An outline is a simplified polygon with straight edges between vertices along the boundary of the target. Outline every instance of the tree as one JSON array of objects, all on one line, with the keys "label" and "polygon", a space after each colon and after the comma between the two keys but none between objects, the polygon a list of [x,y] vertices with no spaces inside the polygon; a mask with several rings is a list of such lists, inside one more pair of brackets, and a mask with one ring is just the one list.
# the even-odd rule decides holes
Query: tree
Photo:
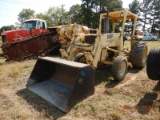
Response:
[{"label": "tree", "polygon": [[92,26],[92,20],[93,16],[92,18],[94,12],[91,10],[94,9],[95,3],[96,3],[95,0],[82,0],[82,4],[81,5],[82,9],[82,13],[84,17],[83,18],[83,23],[90,27]]},{"label": "tree", "polygon": [[153,8],[152,13],[153,19],[150,20],[150,24],[152,24],[151,31],[153,33],[159,33],[160,35],[160,8],[159,10],[160,6],[160,1],[158,0],[154,0],[153,4]]},{"label": "tree", "polygon": [[18,22],[15,22],[15,28],[17,29],[22,28],[22,24]]},{"label": "tree", "polygon": [[[141,2],[140,4],[139,0],[133,0],[129,5],[129,11],[139,16],[139,18],[142,18],[138,15],[140,15],[140,10]],[[137,29],[141,30],[142,24],[142,19],[138,19],[137,22]],[[130,30],[132,29],[132,25],[129,25],[128,26],[128,30]],[[128,21],[129,24],[130,24],[131,21]],[[126,31],[128,32],[130,31]],[[137,32],[138,34],[138,31]]]},{"label": "tree", "polygon": [[68,11],[67,13],[66,10],[62,8],[53,8],[55,7],[49,9],[47,14],[50,16],[52,16],[53,24],[56,25],[60,25],[69,23],[68,15]]},{"label": "tree", "polygon": [[35,11],[30,9],[22,9],[22,10],[18,15],[18,19],[21,23],[28,19],[34,18],[35,14]]},{"label": "tree", "polygon": [[36,17],[42,19],[46,20],[48,26],[50,27],[58,25],[67,24],[69,23],[69,18],[70,20],[68,13],[69,12],[65,12],[67,11],[63,9],[58,7],[57,8],[53,7],[50,8],[46,11],[48,12],[43,13],[45,14],[41,13],[37,14]]},{"label": "tree", "polygon": [[9,25],[7,26],[2,26],[0,29],[0,34],[4,31],[11,30],[15,29],[15,26],[13,25]]},{"label": "tree", "polygon": [[153,11],[153,1],[155,0],[143,0],[142,4],[141,2],[140,10],[142,14],[140,15],[144,17],[143,18],[142,22],[144,23],[143,27],[143,31],[147,30],[149,29],[145,26],[148,24],[150,24],[150,20],[152,19],[152,15],[151,15]]},{"label": "tree", "polygon": [[48,16],[47,13],[42,14],[44,13],[38,13],[37,15],[36,13],[36,18],[38,18],[46,21],[48,27],[49,25],[49,27],[53,26],[52,17]]},{"label": "tree", "polygon": [[132,3],[129,4],[129,11],[135,14],[139,15],[140,11],[140,5],[141,5],[139,1],[140,0],[133,0]]},{"label": "tree", "polygon": [[82,0],[82,5],[81,3],[82,10],[83,16],[84,14],[83,23],[88,25],[90,27],[94,26],[92,27],[97,28],[98,26],[99,14],[102,13],[107,12],[107,10],[111,12],[119,10],[123,9],[122,8],[122,0],[111,0],[113,1],[109,0]]},{"label": "tree", "polygon": [[122,0],[115,0],[109,1],[111,0],[105,0],[105,6],[107,7],[107,11],[108,10],[111,12],[115,11],[122,10],[122,2],[123,4]]},{"label": "tree", "polygon": [[38,13],[37,15],[36,13],[36,18],[42,19],[45,20],[46,19],[46,15],[42,13]]},{"label": "tree", "polygon": [[69,12],[70,19],[70,23],[77,23],[82,24],[83,15],[82,12],[81,6],[79,4],[75,4],[77,5],[73,5],[70,9]]}]

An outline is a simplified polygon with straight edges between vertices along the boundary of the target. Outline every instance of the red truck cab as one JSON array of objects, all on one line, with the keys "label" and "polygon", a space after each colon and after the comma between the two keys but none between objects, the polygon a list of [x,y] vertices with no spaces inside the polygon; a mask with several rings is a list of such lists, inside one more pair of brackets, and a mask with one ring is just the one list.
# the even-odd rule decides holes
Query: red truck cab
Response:
[{"label": "red truck cab", "polygon": [[14,30],[5,31],[1,33],[2,39],[2,41],[3,43],[8,42],[12,42],[14,40],[19,39],[17,38],[29,37],[29,36],[37,34],[43,32],[47,31],[47,26],[45,21],[40,19],[29,19],[31,20],[26,20],[26,21],[22,23],[22,29]]}]

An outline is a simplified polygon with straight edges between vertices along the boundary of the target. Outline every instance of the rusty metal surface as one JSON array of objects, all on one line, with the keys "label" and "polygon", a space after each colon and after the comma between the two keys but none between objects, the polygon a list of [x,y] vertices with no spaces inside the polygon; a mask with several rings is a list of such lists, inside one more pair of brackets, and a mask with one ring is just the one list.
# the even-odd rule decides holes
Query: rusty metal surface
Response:
[{"label": "rusty metal surface", "polygon": [[19,61],[24,60],[30,58],[38,57],[39,56],[44,55],[52,51],[57,47],[58,47],[57,39],[56,35],[57,36],[56,32],[44,32],[46,33],[41,33],[37,35],[31,36],[26,38],[18,39],[10,43],[6,43],[2,44],[2,50],[7,61],[10,60]]}]

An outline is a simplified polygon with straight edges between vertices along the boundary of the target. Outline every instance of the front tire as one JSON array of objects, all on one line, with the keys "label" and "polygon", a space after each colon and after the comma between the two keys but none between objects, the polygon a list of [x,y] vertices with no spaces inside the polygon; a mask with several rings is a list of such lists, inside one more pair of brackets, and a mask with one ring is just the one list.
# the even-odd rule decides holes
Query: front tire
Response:
[{"label": "front tire", "polygon": [[114,80],[118,80],[119,81],[123,80],[127,72],[128,68],[128,63],[126,58],[122,56],[119,56],[115,58],[113,62],[112,69],[112,75],[114,79]]},{"label": "front tire", "polygon": [[141,69],[145,67],[147,56],[148,50],[147,43],[143,41],[138,41],[137,43],[136,41],[132,47],[131,53],[130,56],[130,60],[132,64],[133,67],[136,68],[140,68]]},{"label": "front tire", "polygon": [[151,49],[148,56],[147,61],[147,65],[146,69],[148,77],[153,80],[160,80],[160,47],[155,47]]},{"label": "front tire", "polygon": [[87,64],[86,59],[84,55],[84,53],[80,53],[76,54],[76,56],[74,57],[74,61],[77,62],[83,63]]}]

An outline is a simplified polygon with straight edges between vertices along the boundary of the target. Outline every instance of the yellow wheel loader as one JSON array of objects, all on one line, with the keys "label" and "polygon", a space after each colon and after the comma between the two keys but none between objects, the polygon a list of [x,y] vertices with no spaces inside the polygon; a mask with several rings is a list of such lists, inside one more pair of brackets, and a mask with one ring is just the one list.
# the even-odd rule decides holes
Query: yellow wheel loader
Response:
[{"label": "yellow wheel loader", "polygon": [[[78,63],[61,59],[50,57],[39,57],[38,61],[37,61],[33,70],[26,85],[28,89],[50,102],[50,103],[54,105],[61,110],[67,113],[70,109],[72,107],[78,102],[91,95],[94,93],[94,87],[95,75],[94,71],[92,67],[86,64]],[[61,46],[61,48],[66,49],[71,42],[74,34],[80,34],[82,33],[87,34],[95,31],[84,26],[75,24],[69,24],[71,25],[66,25],[58,26],[50,28],[48,29],[55,30],[56,28],[57,35],[57,39],[59,42]],[[79,41],[74,41],[80,43],[78,42],[84,41],[84,37],[79,36],[81,37]]]},{"label": "yellow wheel loader", "polygon": [[[122,80],[125,76],[128,66],[128,61],[130,61],[134,67],[140,68],[144,67],[147,54],[147,44],[144,42],[136,40],[135,31],[136,26],[137,16],[125,10],[120,11],[105,13],[100,15],[99,29],[95,31],[90,30],[87,33],[85,28],[80,25],[62,26],[57,29],[58,40],[60,41],[61,46],[60,53],[64,59],[60,59],[51,57],[40,57],[36,63],[34,68],[29,78],[27,85],[28,89],[32,91],[48,101],[63,111],[67,112],[78,102],[90,95],[94,94],[94,88],[95,74],[94,70],[98,65],[100,63],[112,65],[112,74],[115,80]],[[129,21],[133,23],[131,36],[131,52],[128,48],[124,48],[123,34],[125,26],[126,20],[131,20]],[[118,28],[120,28],[120,32],[116,34],[116,24],[123,26]],[[78,62],[72,62],[76,60]],[[88,64],[82,64],[86,62]]]},{"label": "yellow wheel loader", "polygon": [[[112,65],[112,74],[114,79],[116,80],[120,80],[124,79],[125,75],[126,75],[128,66],[128,62],[131,62],[132,66],[136,68],[142,68],[145,66],[148,48],[147,47],[147,43],[138,39],[138,37],[135,32],[136,28],[137,16],[134,14],[126,10],[121,10],[121,11],[102,13],[100,16],[99,25],[99,29],[98,29],[96,34],[90,34],[92,33],[86,34],[82,33],[80,34],[76,34],[73,38],[71,44],[68,48],[67,50],[61,49],[60,48],[61,56],[64,58],[72,61],[73,60],[77,62],[86,63],[93,67],[95,70],[100,62],[101,65],[102,64]],[[131,23],[132,27],[130,31],[130,51],[129,48],[124,48],[124,34],[126,22],[127,22]],[[81,39],[83,35],[84,40],[78,43],[74,41],[81,41],[77,39]]]}]

